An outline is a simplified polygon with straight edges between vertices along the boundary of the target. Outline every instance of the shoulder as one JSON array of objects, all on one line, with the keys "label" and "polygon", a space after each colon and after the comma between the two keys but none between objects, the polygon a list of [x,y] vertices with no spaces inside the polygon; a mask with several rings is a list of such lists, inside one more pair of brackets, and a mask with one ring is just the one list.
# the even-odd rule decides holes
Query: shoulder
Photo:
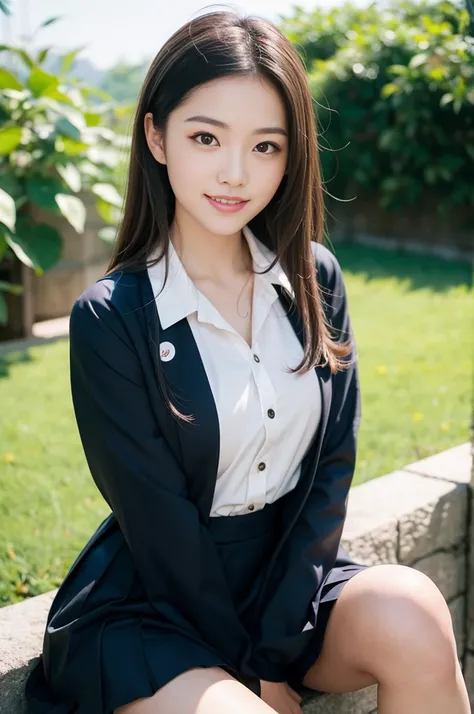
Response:
[{"label": "shoulder", "polygon": [[109,330],[116,332],[124,330],[124,316],[133,316],[133,311],[140,307],[141,284],[143,280],[143,271],[132,272],[124,271],[117,271],[99,279],[88,287],[76,300],[71,310],[69,324],[71,341],[83,341],[99,334],[103,336]]},{"label": "shoulder", "polygon": [[312,242],[312,249],[317,275],[318,282],[321,286],[332,290],[339,284],[343,282],[342,271],[339,263],[335,255],[324,245],[320,243]]},{"label": "shoulder", "polygon": [[330,302],[335,298],[344,298],[346,290],[341,267],[337,258],[326,246],[321,243],[312,242],[311,244],[316,272],[316,278],[319,286],[322,288],[325,295]]}]

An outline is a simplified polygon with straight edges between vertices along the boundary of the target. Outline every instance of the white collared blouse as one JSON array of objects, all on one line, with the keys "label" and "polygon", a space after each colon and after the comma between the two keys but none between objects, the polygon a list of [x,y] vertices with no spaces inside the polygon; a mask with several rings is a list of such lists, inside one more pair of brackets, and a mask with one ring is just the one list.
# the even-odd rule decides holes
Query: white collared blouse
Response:
[{"label": "white collared blouse", "polygon": [[[301,461],[317,429],[321,412],[321,394],[316,371],[312,369],[305,374],[288,374],[287,367],[296,367],[303,355],[302,346],[287,317],[274,285],[279,284],[294,294],[288,279],[278,262],[267,274],[255,274],[252,313],[252,347],[223,317],[212,303],[191,281],[172,244],[170,243],[168,276],[164,289],[165,260],[147,268],[163,330],[183,319],[187,319],[198,347],[216,404],[220,430],[220,451],[216,486],[210,516],[239,515],[262,509],[266,503],[272,503],[295,487],[299,479]],[[242,231],[249,245],[255,271],[261,272],[275,259],[275,255],[245,226]],[[173,357],[172,347],[164,352],[165,360]]]}]

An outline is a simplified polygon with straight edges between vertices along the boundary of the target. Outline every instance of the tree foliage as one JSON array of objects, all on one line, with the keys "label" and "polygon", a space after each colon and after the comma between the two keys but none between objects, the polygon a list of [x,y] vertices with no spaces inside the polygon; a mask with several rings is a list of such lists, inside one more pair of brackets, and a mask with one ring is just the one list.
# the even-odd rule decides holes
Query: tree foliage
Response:
[{"label": "tree foliage", "polygon": [[453,1],[397,0],[384,5],[372,4],[364,9],[349,3],[337,8],[307,12],[296,6],[292,17],[282,19],[282,29],[299,51],[307,67],[319,127],[322,165],[328,193],[348,197],[359,187],[370,193],[380,192],[382,205],[388,209],[399,209],[409,204],[415,204],[428,189],[438,196],[437,210],[446,213],[460,206],[474,207],[474,193],[472,189],[472,169],[474,158],[474,40],[470,33],[471,22],[468,10]]},{"label": "tree foliage", "polygon": [[[9,261],[15,256],[40,275],[58,262],[62,249],[62,237],[56,228],[36,220],[31,209],[36,206],[51,214],[62,215],[80,235],[84,230],[86,211],[81,195],[86,191],[95,197],[97,211],[105,222],[114,226],[118,221],[121,198],[113,182],[115,168],[119,162],[122,139],[106,125],[116,109],[110,96],[100,90],[86,86],[68,75],[78,50],[62,55],[60,74],[46,72],[43,66],[49,51],[47,47],[33,54],[18,46],[2,45],[0,49],[0,260]],[[19,292],[19,288],[4,280],[0,282],[0,324],[7,322],[6,302],[2,292]],[[13,56],[22,64],[21,70],[15,73],[10,65]],[[101,237],[110,240],[110,232],[105,229]],[[43,23],[43,27],[56,22],[55,17]]]}]

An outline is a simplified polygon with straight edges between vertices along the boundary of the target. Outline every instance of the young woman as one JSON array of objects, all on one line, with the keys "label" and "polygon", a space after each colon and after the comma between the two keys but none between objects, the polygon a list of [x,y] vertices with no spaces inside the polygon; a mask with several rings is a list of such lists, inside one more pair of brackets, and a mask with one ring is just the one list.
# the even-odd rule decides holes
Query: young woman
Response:
[{"label": "young woman", "polygon": [[73,307],[70,326],[72,395],[78,426],[92,476],[112,511],[77,559],[55,597],[48,619],[43,654],[27,685],[31,714],[300,714],[300,687],[329,692],[356,690],[378,682],[380,714],[465,714],[470,710],[457,658],[450,614],[440,593],[428,578],[406,567],[391,565],[368,568],[352,561],[339,545],[354,466],[359,412],[357,362],[341,270],[333,254],[321,244],[324,212],[313,107],[303,67],[294,48],[270,22],[219,11],[196,18],[170,38],[151,65],[137,106],[124,217],[108,274],[86,290]]}]

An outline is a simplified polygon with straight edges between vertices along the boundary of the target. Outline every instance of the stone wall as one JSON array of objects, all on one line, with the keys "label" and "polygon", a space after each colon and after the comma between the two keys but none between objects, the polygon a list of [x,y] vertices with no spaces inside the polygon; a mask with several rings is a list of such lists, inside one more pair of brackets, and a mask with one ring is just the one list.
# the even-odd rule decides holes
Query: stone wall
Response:
[{"label": "stone wall", "polygon": [[[400,470],[352,489],[348,505],[348,513],[343,536],[343,544],[354,557],[368,564],[399,563],[413,567],[425,573],[435,581],[449,604],[455,629],[460,660],[463,665],[472,703],[474,706],[474,584],[468,577],[469,568],[473,568],[474,530],[469,531],[472,493],[471,480],[472,459],[470,444],[465,444],[407,466]],[[0,610],[0,714],[26,714],[22,693],[26,676],[40,651],[46,616],[54,595],[54,591]],[[307,696],[303,707],[305,714],[376,714],[376,687],[370,687],[359,692],[341,695]]]},{"label": "stone wall", "polygon": [[332,239],[358,240],[371,244],[407,249],[437,254],[443,257],[464,257],[471,261],[474,253],[474,209],[470,207],[458,207],[445,216],[437,215],[436,208],[439,202],[439,198],[427,191],[420,202],[394,211],[385,210],[380,205],[380,193],[366,194],[355,185],[352,189],[348,189],[344,198],[348,199],[345,203],[327,197],[327,228]]}]

